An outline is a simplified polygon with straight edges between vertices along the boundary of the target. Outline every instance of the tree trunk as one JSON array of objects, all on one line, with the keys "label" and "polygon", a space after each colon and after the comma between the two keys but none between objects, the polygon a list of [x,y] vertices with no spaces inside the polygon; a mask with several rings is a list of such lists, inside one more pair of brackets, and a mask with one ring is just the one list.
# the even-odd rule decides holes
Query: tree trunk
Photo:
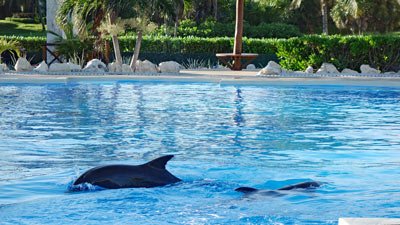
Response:
[{"label": "tree trunk", "polygon": [[215,21],[218,21],[218,0],[213,0],[213,5],[214,17]]},{"label": "tree trunk", "polygon": [[321,0],[321,6],[322,18],[322,22],[323,34],[328,35],[328,6],[326,0]]},{"label": "tree trunk", "polygon": [[177,32],[179,25],[179,19],[177,14],[176,16],[174,26],[174,37],[177,37]]},{"label": "tree trunk", "polygon": [[137,34],[137,38],[134,51],[134,54],[131,61],[130,66],[133,72],[137,71],[136,70],[136,63],[138,59],[140,51],[142,38],[142,31],[138,31]]},{"label": "tree trunk", "polygon": [[[114,50],[115,57],[115,61],[118,65],[122,65],[122,58],[119,43],[118,37],[116,35],[112,35],[112,39]],[[110,14],[109,12],[109,20],[110,24],[114,24],[116,19],[115,13],[111,12]]]}]

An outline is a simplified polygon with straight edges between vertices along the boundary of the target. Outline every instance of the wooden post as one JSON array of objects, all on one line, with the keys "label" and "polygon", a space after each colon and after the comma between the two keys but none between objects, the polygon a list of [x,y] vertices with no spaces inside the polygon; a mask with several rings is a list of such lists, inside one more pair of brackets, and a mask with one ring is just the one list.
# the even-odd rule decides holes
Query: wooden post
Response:
[{"label": "wooden post", "polygon": [[[235,31],[234,48],[233,53],[236,54],[241,54],[242,52],[242,46],[243,28],[244,0],[237,0],[236,3],[236,20]],[[234,70],[241,70],[241,62],[240,57],[236,57],[233,67]]]}]

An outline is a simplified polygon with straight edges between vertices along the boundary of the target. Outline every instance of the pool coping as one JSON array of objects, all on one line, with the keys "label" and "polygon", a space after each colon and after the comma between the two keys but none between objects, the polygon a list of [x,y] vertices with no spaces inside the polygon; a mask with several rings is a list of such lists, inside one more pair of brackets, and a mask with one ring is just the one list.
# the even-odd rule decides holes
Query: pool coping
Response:
[{"label": "pool coping", "polygon": [[400,225],[400,219],[398,218],[339,218],[338,223],[338,225]]},{"label": "pool coping", "polygon": [[304,76],[294,73],[283,76],[256,76],[257,71],[253,70],[238,71],[216,70],[184,70],[179,73],[147,74],[124,74],[120,75],[112,74],[78,74],[58,75],[56,74],[50,75],[26,73],[7,73],[0,75],[0,83],[40,83],[44,84],[49,83],[100,82],[136,81],[173,82],[194,82],[217,83],[223,85],[329,85],[352,86],[391,86],[400,87],[400,75],[392,76],[386,76],[372,75],[362,76],[322,74],[318,75]]}]

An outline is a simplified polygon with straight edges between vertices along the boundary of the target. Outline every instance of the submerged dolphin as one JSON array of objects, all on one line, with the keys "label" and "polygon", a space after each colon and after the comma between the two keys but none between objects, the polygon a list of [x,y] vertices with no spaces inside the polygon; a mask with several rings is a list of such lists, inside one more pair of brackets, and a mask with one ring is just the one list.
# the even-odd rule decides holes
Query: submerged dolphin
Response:
[{"label": "submerged dolphin", "polygon": [[140,165],[111,165],[95,167],[87,171],[78,178],[72,185],[77,185],[87,183],[109,189],[128,188],[139,188],[143,187],[147,188],[167,185],[181,181],[181,180],[170,173],[165,167],[167,163],[174,155],[166,155],[153,160],[147,163]]},{"label": "submerged dolphin", "polygon": [[298,189],[314,189],[321,186],[319,185],[322,185],[318,182],[312,181],[306,181],[308,182],[303,182],[291,185],[285,186],[276,190],[262,190],[250,187],[240,187],[234,190],[240,192],[241,192],[245,194],[251,194],[255,193],[263,195],[274,196],[280,196],[285,195],[279,191],[284,191]]}]

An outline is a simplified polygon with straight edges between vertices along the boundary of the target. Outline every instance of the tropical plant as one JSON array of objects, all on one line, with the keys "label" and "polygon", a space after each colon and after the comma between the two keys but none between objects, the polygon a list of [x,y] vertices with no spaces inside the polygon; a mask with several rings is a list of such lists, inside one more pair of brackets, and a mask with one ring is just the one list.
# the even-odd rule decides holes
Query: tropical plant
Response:
[{"label": "tropical plant", "polygon": [[[77,0],[64,0],[59,10],[57,17],[58,22],[64,29],[71,21],[77,29],[80,36],[87,37],[89,33],[101,36],[101,32],[111,35],[114,51],[116,63],[122,64],[122,58],[119,44],[118,35],[124,31],[124,27],[126,27],[124,20],[133,18],[137,22],[135,27],[138,32],[138,36],[141,36],[141,32],[146,31],[143,21],[147,21],[145,16],[159,11],[158,16],[165,15],[169,13],[174,13],[174,3],[179,0],[138,0],[99,0],[95,1]],[[150,24],[151,23],[147,23],[146,26]]]},{"label": "tropical plant", "polygon": [[[95,1],[77,0],[64,0],[61,5],[57,15],[57,21],[64,30],[72,21],[73,27],[77,29],[78,33],[81,37],[87,37],[90,31],[94,34],[99,35],[97,30],[102,22],[106,19],[108,23],[115,26],[119,15],[124,13],[133,9],[132,4],[137,1],[109,0],[99,0]],[[116,61],[118,64],[122,64],[122,58],[119,46],[119,43],[117,35],[111,34]]]},{"label": "tropical plant", "polygon": [[[335,0],[320,0],[319,2],[321,10],[322,20],[322,28],[323,34],[329,34],[328,25],[329,10],[332,5],[333,5]],[[300,7],[305,1],[301,0],[292,0],[290,7],[292,9],[296,9]]]},{"label": "tropical plant", "polygon": [[336,0],[336,5],[332,8],[331,15],[336,25],[340,29],[347,29],[354,33],[363,33],[368,31],[377,32],[387,32],[392,31],[400,27],[400,1],[394,0]]},{"label": "tropical plant", "polygon": [[4,52],[9,51],[13,56],[15,51],[18,57],[21,56],[20,46],[18,42],[13,40],[10,40],[0,39],[0,63],[2,63],[2,58],[1,56]]}]

